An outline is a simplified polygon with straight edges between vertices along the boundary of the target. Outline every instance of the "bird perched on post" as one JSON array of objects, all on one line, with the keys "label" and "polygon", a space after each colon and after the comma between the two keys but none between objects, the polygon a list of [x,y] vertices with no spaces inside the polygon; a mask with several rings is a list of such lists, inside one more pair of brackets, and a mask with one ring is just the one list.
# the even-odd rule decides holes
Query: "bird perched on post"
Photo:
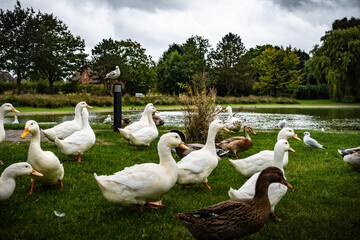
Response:
[{"label": "bird perched on post", "polygon": [[115,70],[111,71],[112,72],[107,73],[105,78],[115,79],[120,76],[120,70],[118,66],[116,66]]},{"label": "bird perched on post", "polygon": [[319,143],[314,139],[310,137],[310,133],[308,132],[303,132],[304,136],[303,140],[306,145],[310,148],[311,151],[313,147],[314,148],[321,148],[326,149],[326,147]]}]

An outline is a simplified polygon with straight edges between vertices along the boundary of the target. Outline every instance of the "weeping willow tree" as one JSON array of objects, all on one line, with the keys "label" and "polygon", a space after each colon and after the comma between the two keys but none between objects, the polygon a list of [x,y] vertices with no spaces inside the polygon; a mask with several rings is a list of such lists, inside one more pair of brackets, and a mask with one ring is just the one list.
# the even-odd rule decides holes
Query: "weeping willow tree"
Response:
[{"label": "weeping willow tree", "polygon": [[207,87],[209,84],[209,80],[204,72],[203,74],[195,74],[189,84],[181,86],[187,90],[187,94],[184,98],[185,129],[185,133],[187,137],[187,142],[192,142],[205,143],[207,138],[208,130],[210,124],[213,119],[213,115],[215,107],[216,93],[216,89]]},{"label": "weeping willow tree", "polygon": [[329,87],[330,91],[329,95],[333,101],[340,101],[349,102],[360,101],[360,91],[357,90],[360,88],[360,38],[360,23],[359,25],[342,28],[329,31],[321,38],[322,44],[321,46],[316,45],[312,51],[313,57],[308,61],[307,65],[312,71],[318,83],[326,81]]}]

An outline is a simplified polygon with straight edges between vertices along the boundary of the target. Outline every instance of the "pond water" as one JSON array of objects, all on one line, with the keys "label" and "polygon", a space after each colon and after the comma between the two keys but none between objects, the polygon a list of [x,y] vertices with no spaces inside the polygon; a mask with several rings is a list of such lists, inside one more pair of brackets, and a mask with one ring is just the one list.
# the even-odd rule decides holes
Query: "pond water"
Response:
[{"label": "pond water", "polygon": [[[250,125],[255,129],[272,129],[276,128],[276,124],[282,119],[286,119],[289,127],[296,129],[311,130],[320,130],[324,127],[324,130],[337,130],[341,131],[356,130],[360,127],[360,108],[349,108],[339,107],[337,108],[252,108],[234,109],[235,116],[239,118],[242,122]],[[73,119],[73,114],[52,114],[50,115],[18,115],[18,119],[21,124],[31,119],[43,124],[54,124]],[[165,120],[165,126],[184,126],[184,115],[182,111],[160,111],[159,116]],[[109,113],[113,118],[112,113],[96,112],[91,112],[90,109],[89,120],[91,124],[102,123]],[[122,112],[123,117],[130,118],[132,122],[138,120],[141,116],[142,112],[140,111]],[[12,123],[14,116],[6,116],[3,123]],[[226,113],[222,113],[218,116],[224,120],[228,117]]]}]

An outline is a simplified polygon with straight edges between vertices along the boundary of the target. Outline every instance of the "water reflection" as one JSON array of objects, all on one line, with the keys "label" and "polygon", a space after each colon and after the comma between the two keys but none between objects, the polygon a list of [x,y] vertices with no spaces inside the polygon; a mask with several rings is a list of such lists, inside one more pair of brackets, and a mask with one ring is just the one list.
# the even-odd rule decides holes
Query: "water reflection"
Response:
[{"label": "water reflection", "polygon": [[[360,108],[312,108],[308,109],[296,108],[245,108],[238,111],[234,108],[235,116],[241,119],[243,123],[250,124],[256,129],[274,129],[279,121],[283,119],[287,120],[289,126],[295,129],[318,130],[322,128],[326,130],[356,130],[360,125]],[[18,115],[18,119],[21,124],[31,119],[43,124],[49,123],[54,124],[73,119],[73,115],[54,114],[52,115],[31,115],[27,116],[23,115]],[[180,111],[160,111],[159,115],[165,120],[165,126],[184,126],[184,114]],[[95,113],[90,111],[89,120],[91,124],[102,123],[109,113]],[[123,112],[123,116],[129,118],[133,121],[138,120],[141,116],[142,112],[136,111],[131,112]],[[6,116],[3,123],[10,123],[14,120],[14,116]],[[224,121],[227,117],[226,113],[222,113],[218,116]]]}]

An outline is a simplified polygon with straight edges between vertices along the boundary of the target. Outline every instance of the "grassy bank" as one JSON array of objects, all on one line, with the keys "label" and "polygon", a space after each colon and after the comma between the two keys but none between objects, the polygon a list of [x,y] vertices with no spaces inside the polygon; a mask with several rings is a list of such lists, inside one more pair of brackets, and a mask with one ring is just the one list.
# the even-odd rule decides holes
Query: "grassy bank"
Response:
[{"label": "grassy bank", "polygon": [[[152,143],[149,149],[131,146],[108,126],[99,124],[94,127],[97,137],[97,141],[93,148],[84,154],[83,163],[79,164],[70,158],[60,154],[53,143],[42,142],[43,149],[53,151],[64,165],[65,175],[63,180],[64,188],[61,192],[58,185],[49,187],[37,184],[33,195],[26,195],[30,188],[30,178],[17,178],[17,186],[13,195],[9,200],[1,202],[0,233],[2,239],[192,239],[191,235],[181,223],[169,213],[174,212],[181,212],[208,206],[228,199],[227,191],[229,187],[238,188],[246,181],[228,162],[230,155],[222,159],[218,166],[209,178],[209,184],[214,190],[210,191],[200,184],[181,190],[177,184],[166,194],[161,197],[165,207],[158,210],[146,209],[140,216],[135,208],[125,208],[109,204],[103,197],[93,176],[94,171],[98,174],[111,174],[133,164],[148,162],[158,162],[156,142]],[[357,239],[360,235],[360,196],[360,172],[343,162],[336,149],[340,147],[354,147],[359,145],[360,136],[358,132],[337,133],[311,132],[313,137],[328,147],[328,150],[318,149],[311,151],[301,142],[290,139],[290,145],[296,152],[290,153],[288,166],[286,170],[287,179],[293,186],[277,206],[276,213],[283,221],[278,223],[270,219],[263,229],[245,239]],[[23,142],[5,142],[0,145],[1,159],[7,166],[15,162],[26,161],[29,141]],[[265,149],[272,149],[275,143],[277,131],[258,132],[256,136],[252,135],[254,145],[249,151],[242,153],[240,157],[245,157]],[[60,219],[54,215],[54,210],[67,214]],[[160,128],[160,136],[170,129]],[[226,134],[221,137],[233,136],[236,134]],[[302,132],[296,131],[298,135],[302,137]]]}]

